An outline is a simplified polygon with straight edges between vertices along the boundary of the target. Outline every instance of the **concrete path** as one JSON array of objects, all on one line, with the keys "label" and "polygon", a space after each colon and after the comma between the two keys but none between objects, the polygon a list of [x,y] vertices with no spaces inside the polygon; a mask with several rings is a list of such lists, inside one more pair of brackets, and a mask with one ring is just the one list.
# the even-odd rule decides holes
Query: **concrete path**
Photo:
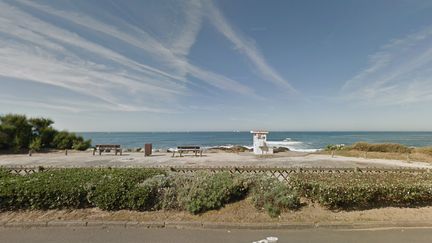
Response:
[{"label": "concrete path", "polygon": [[66,243],[85,243],[89,242],[96,243],[116,243],[120,242],[137,243],[204,243],[218,243],[222,242],[227,243],[248,243],[260,240],[270,236],[278,237],[278,243],[298,242],[296,243],[307,242],[334,243],[341,242],[345,243],[356,242],[404,243],[408,242],[413,243],[431,242],[432,236],[432,228],[390,229],[351,230],[316,229],[304,230],[214,230],[204,229],[200,230],[196,229],[153,229],[131,228],[64,228],[56,227],[54,228],[32,228],[28,229],[12,228],[0,228],[0,242],[15,243],[22,243],[26,242],[39,243],[55,243],[59,242]]},{"label": "concrete path", "polygon": [[205,156],[201,157],[186,156],[173,158],[170,153],[156,153],[150,157],[144,157],[143,153],[124,153],[123,156],[116,156],[112,154],[106,154],[93,156],[90,152],[69,152],[66,157],[64,153],[59,152],[55,153],[45,153],[33,154],[31,157],[27,155],[0,155],[0,166],[41,166],[64,167],[119,167],[143,167],[166,166],[189,166],[193,167],[200,166],[259,166],[300,167],[322,167],[333,168],[378,167],[382,168],[399,167],[432,168],[429,163],[415,162],[409,163],[405,161],[377,159],[369,159],[337,156],[333,158],[328,155],[300,153],[290,152],[286,153],[282,153],[267,157],[256,156],[248,152],[238,154],[221,152],[217,153],[205,153]]}]

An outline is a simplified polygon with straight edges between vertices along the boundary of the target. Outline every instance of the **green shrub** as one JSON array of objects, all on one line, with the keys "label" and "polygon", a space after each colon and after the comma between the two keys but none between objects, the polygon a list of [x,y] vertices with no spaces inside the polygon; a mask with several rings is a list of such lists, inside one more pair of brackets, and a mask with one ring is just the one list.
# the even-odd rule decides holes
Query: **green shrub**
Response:
[{"label": "green shrub", "polygon": [[163,171],[148,169],[62,169],[64,170],[42,172],[36,173],[26,176],[17,176],[11,175],[7,176],[3,171],[0,175],[0,210],[31,209],[46,209],[77,208],[92,207],[97,206],[103,209],[110,210],[128,208],[128,190],[140,182],[155,175],[163,174]]},{"label": "green shrub", "polygon": [[300,199],[299,195],[295,189],[284,183],[279,181],[276,179],[264,176],[257,179],[256,183],[252,186],[252,201],[255,207],[259,209],[265,209],[271,217],[277,217],[284,209],[288,209],[292,210],[297,209],[301,207]]},{"label": "green shrub", "polygon": [[6,115],[0,116],[0,150],[6,150],[15,152],[19,152],[28,149],[36,151],[46,148],[68,149],[85,150],[91,146],[91,140],[84,140],[82,137],[66,131],[59,132],[52,127],[53,121],[45,118],[33,118],[27,119],[26,115],[8,114]]},{"label": "green shrub", "polygon": [[[142,189],[138,186],[138,184],[156,175],[164,174],[164,171],[149,169],[113,169],[108,173],[103,175],[103,176],[96,186],[91,198],[92,202],[98,207],[104,210],[111,210],[128,209],[135,204],[142,205],[142,202],[130,203],[129,200],[138,200],[136,196],[143,192],[144,196],[146,188]],[[139,208],[139,206],[134,206],[134,208]]]},{"label": "green shrub", "polygon": [[303,174],[293,175],[289,184],[298,190],[301,195],[319,203],[324,206],[334,209],[358,209],[379,207],[386,206],[402,206],[407,207],[432,204],[432,174],[428,173],[423,173],[415,175],[408,173],[365,174],[361,173],[353,173],[341,174],[338,173],[334,174]]},{"label": "green shrub", "polygon": [[80,150],[83,151],[91,147],[91,140],[89,140],[83,141],[85,140],[81,137],[78,137],[73,143],[72,148],[76,150]]},{"label": "green shrub", "polygon": [[71,149],[73,145],[73,143],[76,139],[76,138],[75,134],[67,132],[68,131],[61,131],[56,134],[53,141],[55,148],[60,149]]},{"label": "green shrub", "polygon": [[0,194],[0,198],[3,203],[0,208],[5,209],[43,209],[66,208],[81,208],[89,205],[87,198],[87,190],[86,183],[90,181],[85,175],[84,170],[64,170],[42,173],[36,173],[26,176],[17,176],[6,178],[1,180]]},{"label": "green shrub", "polygon": [[343,150],[346,148],[344,144],[330,144],[326,146],[325,149],[327,151]]},{"label": "green shrub", "polygon": [[359,142],[350,146],[349,148],[355,150],[369,152],[384,152],[403,153],[409,153],[413,150],[412,149],[406,146],[399,144],[371,144],[363,142]]},{"label": "green shrub", "polygon": [[10,177],[15,176],[9,172],[9,171],[3,168],[0,168],[0,180],[3,178],[8,177]]},{"label": "green shrub", "polygon": [[128,208],[135,210],[142,211],[146,211],[160,209],[164,207],[164,197],[165,193],[164,189],[169,188],[169,180],[167,176],[163,175],[157,175],[148,179],[143,182],[138,184],[129,191],[128,196]]},{"label": "green shrub", "polygon": [[36,138],[30,143],[29,148],[30,150],[35,151],[40,151],[42,147],[41,140],[41,139],[42,138],[38,137]]},{"label": "green shrub", "polygon": [[22,149],[27,149],[31,141],[32,137],[32,126],[28,123],[26,115],[7,114],[7,115],[0,116],[0,131],[2,131],[2,147],[6,149],[11,149],[15,151],[19,151]]},{"label": "green shrub", "polygon": [[53,143],[54,147],[58,149],[67,149],[84,150],[88,149],[91,145],[91,140],[88,140],[84,141],[84,139],[80,136],[78,136],[74,133],[70,133],[66,131],[62,131],[57,133],[56,134],[53,141]]},{"label": "green shrub", "polygon": [[246,196],[247,192],[247,188],[244,188],[241,181],[235,180],[234,176],[227,173],[216,173],[212,174],[208,173],[199,173],[189,185],[185,185],[185,191],[179,195],[184,197],[180,199],[183,203],[185,208],[191,213],[196,214],[209,210],[222,208],[226,203],[240,199]]}]

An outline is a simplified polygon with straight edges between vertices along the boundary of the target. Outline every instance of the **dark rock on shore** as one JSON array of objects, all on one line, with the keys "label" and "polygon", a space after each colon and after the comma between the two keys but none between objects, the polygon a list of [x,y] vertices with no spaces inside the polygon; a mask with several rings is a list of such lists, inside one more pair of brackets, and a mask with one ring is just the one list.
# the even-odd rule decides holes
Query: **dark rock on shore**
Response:
[{"label": "dark rock on shore", "polygon": [[274,148],[273,152],[276,153],[284,152],[288,152],[291,150],[289,148],[283,147],[276,147],[278,148]]}]

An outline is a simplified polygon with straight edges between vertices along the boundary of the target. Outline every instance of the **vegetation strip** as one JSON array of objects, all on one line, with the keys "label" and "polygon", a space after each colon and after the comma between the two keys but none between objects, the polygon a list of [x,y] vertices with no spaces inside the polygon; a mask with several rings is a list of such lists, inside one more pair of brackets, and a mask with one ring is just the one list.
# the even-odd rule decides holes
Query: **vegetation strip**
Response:
[{"label": "vegetation strip", "polygon": [[299,173],[290,175],[287,184],[262,173],[254,174],[231,174],[227,172],[211,172],[179,173],[156,169],[97,169],[83,168],[79,169],[62,169],[21,176],[0,169],[0,211],[38,209],[44,210],[53,209],[73,209],[97,207],[103,210],[129,210],[144,211],[167,210],[184,210],[196,215],[211,210],[218,209],[229,203],[249,197],[257,209],[266,211],[274,218],[284,211],[298,209],[309,201],[316,202],[330,209],[347,210],[372,208],[390,206],[407,207],[432,205],[432,173],[419,173],[414,176],[410,173],[390,173],[374,174],[352,173]]}]

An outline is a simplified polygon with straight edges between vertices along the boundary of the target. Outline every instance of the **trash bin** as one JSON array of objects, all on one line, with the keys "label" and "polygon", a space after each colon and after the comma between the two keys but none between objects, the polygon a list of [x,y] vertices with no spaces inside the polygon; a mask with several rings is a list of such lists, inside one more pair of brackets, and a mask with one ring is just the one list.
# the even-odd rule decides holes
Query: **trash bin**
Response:
[{"label": "trash bin", "polygon": [[152,144],[145,144],[144,148],[144,152],[145,156],[151,156],[152,152]]}]

